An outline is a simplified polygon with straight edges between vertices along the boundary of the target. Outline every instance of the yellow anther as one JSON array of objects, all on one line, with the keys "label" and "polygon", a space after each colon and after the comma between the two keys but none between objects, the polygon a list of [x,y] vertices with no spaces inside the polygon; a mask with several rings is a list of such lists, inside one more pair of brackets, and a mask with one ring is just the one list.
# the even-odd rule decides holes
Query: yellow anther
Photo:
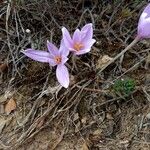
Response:
[{"label": "yellow anther", "polygon": [[76,51],[80,51],[83,47],[84,49],[84,45],[81,43],[76,43],[74,44],[74,48]]},{"label": "yellow anther", "polygon": [[61,59],[62,60],[60,56],[56,56],[55,58],[55,62],[58,64],[61,63]]}]

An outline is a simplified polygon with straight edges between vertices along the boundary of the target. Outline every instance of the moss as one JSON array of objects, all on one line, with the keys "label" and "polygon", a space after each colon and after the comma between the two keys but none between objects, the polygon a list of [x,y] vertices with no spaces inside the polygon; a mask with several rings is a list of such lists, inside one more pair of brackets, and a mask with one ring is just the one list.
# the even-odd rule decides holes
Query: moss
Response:
[{"label": "moss", "polygon": [[114,92],[117,94],[124,96],[128,96],[135,90],[135,86],[136,86],[135,80],[131,79],[125,79],[123,80],[118,80],[114,83],[113,88]]}]

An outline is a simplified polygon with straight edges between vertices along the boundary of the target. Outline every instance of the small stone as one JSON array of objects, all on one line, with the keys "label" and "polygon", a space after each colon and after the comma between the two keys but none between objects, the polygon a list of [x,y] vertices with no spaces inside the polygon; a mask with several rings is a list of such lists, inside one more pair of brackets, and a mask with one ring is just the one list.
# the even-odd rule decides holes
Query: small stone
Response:
[{"label": "small stone", "polygon": [[30,29],[26,29],[25,32],[29,34],[30,32],[31,34],[31,30]]}]

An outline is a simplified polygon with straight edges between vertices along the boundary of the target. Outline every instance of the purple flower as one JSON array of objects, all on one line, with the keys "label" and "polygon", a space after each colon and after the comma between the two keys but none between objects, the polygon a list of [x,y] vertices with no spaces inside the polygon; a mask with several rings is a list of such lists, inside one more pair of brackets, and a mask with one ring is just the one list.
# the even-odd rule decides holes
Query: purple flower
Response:
[{"label": "purple flower", "polygon": [[62,41],[59,49],[59,51],[57,47],[48,41],[47,40],[47,44],[48,52],[40,50],[26,49],[28,50],[23,51],[24,54],[30,58],[36,61],[48,63],[52,66],[57,66],[56,71],[56,76],[58,80],[58,81],[63,87],[67,88],[69,85],[69,75],[67,67],[64,65],[68,59],[67,57],[69,53],[69,52],[64,45],[63,41]]},{"label": "purple flower", "polygon": [[140,17],[138,25],[138,37],[141,38],[150,38],[150,2],[145,8]]},{"label": "purple flower", "polygon": [[91,50],[92,45],[97,41],[91,37],[93,37],[93,32],[92,23],[88,23],[90,24],[86,24],[81,30],[77,29],[75,31],[72,37],[72,39],[68,31],[65,27],[62,28],[63,38],[64,43],[67,48],[71,51],[72,51],[77,55],[79,55],[87,53]]}]

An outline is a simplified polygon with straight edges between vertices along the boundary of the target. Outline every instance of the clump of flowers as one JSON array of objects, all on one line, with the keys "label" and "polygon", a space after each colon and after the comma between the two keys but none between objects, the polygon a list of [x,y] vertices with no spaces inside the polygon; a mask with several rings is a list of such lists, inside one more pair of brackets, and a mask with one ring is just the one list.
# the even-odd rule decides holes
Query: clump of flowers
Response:
[{"label": "clump of flowers", "polygon": [[56,76],[58,81],[63,87],[67,88],[69,85],[69,73],[67,68],[65,65],[68,59],[69,52],[72,51],[77,55],[85,54],[85,53],[89,52],[92,46],[95,42],[97,40],[92,39],[93,35],[93,31],[92,24],[90,23],[86,25],[81,29],[81,31],[78,29],[75,30],[75,31],[72,39],[68,31],[65,27],[62,28],[62,32],[63,34],[61,42],[59,49],[53,44],[48,41],[47,40],[47,45],[48,51],[41,50],[27,49],[23,51],[24,54],[30,58],[36,61],[47,63],[49,63],[50,66],[57,66],[56,71]]},{"label": "clump of flowers", "polygon": [[[74,55],[80,55],[88,53],[91,49],[91,48],[96,41],[93,37],[93,30],[92,23],[90,23],[81,28],[81,30],[77,29],[75,31],[71,36],[69,32],[65,27],[62,27],[62,38],[59,50],[56,46],[49,42],[47,42],[48,51],[47,52],[45,51],[29,49],[23,51],[23,53],[30,58],[36,61],[48,63],[52,66],[57,66],[56,71],[56,76],[58,81],[63,87],[67,88],[69,85],[69,75],[67,67],[65,65],[68,59],[69,52],[73,52]],[[112,63],[120,57],[126,52],[140,40],[144,38],[150,38],[150,2],[145,8],[141,15],[139,20],[138,25],[137,37],[121,52],[115,57],[106,64],[98,73],[100,73]]]}]

